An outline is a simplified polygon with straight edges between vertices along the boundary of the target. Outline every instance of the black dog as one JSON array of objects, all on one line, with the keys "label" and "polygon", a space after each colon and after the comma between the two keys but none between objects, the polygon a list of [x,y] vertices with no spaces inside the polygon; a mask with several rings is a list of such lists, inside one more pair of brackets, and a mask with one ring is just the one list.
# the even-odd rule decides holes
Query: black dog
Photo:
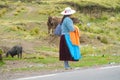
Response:
[{"label": "black dog", "polygon": [[6,54],[6,56],[7,58],[10,54],[12,58],[16,55],[19,57],[17,58],[22,58],[22,46],[19,46],[17,45],[13,47],[9,50],[8,51]]}]

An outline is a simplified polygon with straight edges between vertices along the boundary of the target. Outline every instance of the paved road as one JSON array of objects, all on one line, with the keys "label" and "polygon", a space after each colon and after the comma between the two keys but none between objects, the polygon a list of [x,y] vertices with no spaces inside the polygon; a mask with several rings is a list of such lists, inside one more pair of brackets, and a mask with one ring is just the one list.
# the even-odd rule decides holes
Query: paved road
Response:
[{"label": "paved road", "polygon": [[118,66],[112,66],[104,67],[94,68],[88,69],[76,70],[65,72],[53,74],[38,76],[24,78],[16,79],[14,80],[120,80],[120,65]]}]

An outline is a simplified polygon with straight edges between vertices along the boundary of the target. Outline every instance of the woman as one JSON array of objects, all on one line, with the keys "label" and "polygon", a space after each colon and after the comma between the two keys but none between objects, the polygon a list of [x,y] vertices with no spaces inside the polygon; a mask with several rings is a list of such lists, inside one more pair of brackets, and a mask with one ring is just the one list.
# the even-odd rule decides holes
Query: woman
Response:
[{"label": "woman", "polygon": [[61,34],[60,43],[59,56],[61,57],[59,57],[61,61],[64,61],[64,65],[65,69],[70,69],[70,67],[68,61],[77,61],[81,58],[80,53],[79,46],[77,46],[73,45],[70,39],[71,39],[70,36],[70,32],[74,32],[75,31],[75,27],[74,27],[72,19],[70,18],[72,14],[73,14],[77,11],[71,9],[70,7],[66,7],[68,8],[64,8],[66,9],[60,13],[64,16],[63,17],[61,23],[60,22],[61,28]]}]

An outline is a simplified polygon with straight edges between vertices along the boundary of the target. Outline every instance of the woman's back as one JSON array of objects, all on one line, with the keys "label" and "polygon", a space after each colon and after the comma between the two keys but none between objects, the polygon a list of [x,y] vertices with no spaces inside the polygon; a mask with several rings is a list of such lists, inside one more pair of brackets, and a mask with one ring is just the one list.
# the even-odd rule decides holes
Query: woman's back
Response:
[{"label": "woman's back", "polygon": [[62,33],[60,34],[64,35],[62,34],[67,34],[71,31],[74,31],[74,27],[73,22],[71,19],[72,18],[67,17],[65,18],[64,19],[61,25]]}]

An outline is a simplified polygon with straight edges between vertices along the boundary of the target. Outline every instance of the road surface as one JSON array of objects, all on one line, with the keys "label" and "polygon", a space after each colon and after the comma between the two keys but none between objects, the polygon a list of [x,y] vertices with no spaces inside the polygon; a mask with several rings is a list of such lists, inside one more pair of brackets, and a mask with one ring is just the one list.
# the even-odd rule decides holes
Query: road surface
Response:
[{"label": "road surface", "polygon": [[13,80],[120,80],[120,65],[116,65],[118,66],[111,66],[103,67],[95,68],[85,69],[79,70],[81,69],[77,70],[74,70],[66,72],[51,74],[47,75],[43,75],[30,77],[15,79]]}]

